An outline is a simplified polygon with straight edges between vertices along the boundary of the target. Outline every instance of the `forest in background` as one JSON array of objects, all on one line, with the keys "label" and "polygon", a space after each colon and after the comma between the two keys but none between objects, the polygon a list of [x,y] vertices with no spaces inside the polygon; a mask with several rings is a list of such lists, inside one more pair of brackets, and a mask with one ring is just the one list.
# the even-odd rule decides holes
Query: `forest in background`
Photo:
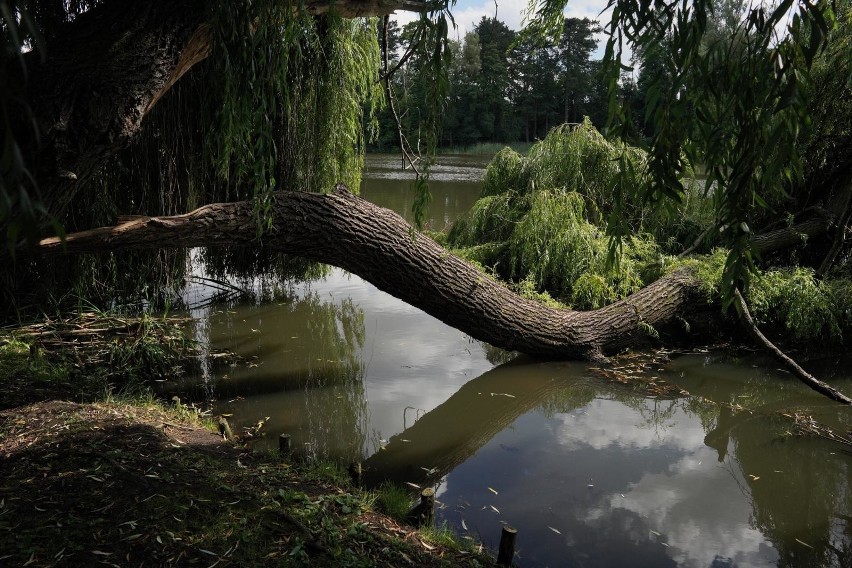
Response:
[{"label": "forest in background", "polygon": [[[515,31],[497,18],[484,17],[459,40],[450,40],[450,55],[439,146],[446,150],[462,150],[478,144],[528,144],[543,139],[552,128],[564,124],[580,124],[586,116],[599,131],[605,128],[609,114],[608,77],[604,72],[599,50],[603,29],[598,21],[585,18],[564,18],[560,38],[555,38],[529,30]],[[414,150],[418,149],[423,108],[428,108],[432,82],[437,81],[425,60],[428,56],[419,48],[418,23],[413,21],[401,27],[392,18],[388,24],[388,61],[400,124]],[[618,97],[628,107],[636,132],[641,136],[650,135],[648,108],[656,105],[649,100],[655,79],[663,69],[667,46],[663,45],[660,49],[634,53],[618,81]],[[745,10],[740,0],[723,1],[710,19],[705,43],[717,41],[736,28]],[[367,145],[368,151],[393,152],[400,147],[394,115],[389,105],[378,111],[375,134]],[[425,142],[419,142],[419,150],[425,151]],[[385,29],[380,25],[380,42]]]},{"label": "forest in background", "polygon": [[[598,22],[588,19],[566,18],[560,41],[548,41],[512,30],[503,21],[484,17],[460,40],[450,40],[451,56],[446,79],[448,95],[442,120],[440,146],[444,148],[457,148],[482,143],[533,142],[544,137],[551,128],[565,122],[576,123],[588,115],[596,126],[602,127],[606,121],[608,106],[607,83],[600,71],[601,61],[592,59],[598,43],[594,35],[601,31]],[[400,27],[391,19],[388,25],[388,57],[391,69],[397,68],[392,77],[397,109],[401,125],[416,150],[421,109],[429,104],[430,83],[435,80],[423,63],[424,56],[416,51],[416,21]],[[378,114],[378,134],[368,146],[371,151],[392,151],[398,147],[397,128],[389,105]],[[623,89],[633,89],[628,80]]]}]

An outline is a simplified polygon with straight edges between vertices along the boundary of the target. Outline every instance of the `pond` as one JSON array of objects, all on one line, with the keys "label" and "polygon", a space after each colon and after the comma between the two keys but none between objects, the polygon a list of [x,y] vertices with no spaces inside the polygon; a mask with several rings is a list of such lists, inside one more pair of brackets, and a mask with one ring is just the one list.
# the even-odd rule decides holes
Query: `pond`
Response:
[{"label": "pond", "polygon": [[[263,420],[269,437],[258,444],[275,444],[279,433],[290,433],[295,451],[310,457],[363,462],[368,483],[386,479],[437,488],[436,521],[495,550],[503,523],[517,528],[517,566],[848,566],[852,561],[852,457],[842,446],[815,436],[795,436],[794,412],[807,413],[838,431],[849,431],[849,411],[812,394],[761,354],[673,353],[642,357],[604,369],[578,362],[539,362],[485,345],[339,269],[331,269],[325,277],[307,282],[283,283],[274,301],[209,303],[217,291],[199,279],[185,291],[198,338],[211,354],[202,361],[203,376],[195,379],[238,430]],[[434,175],[429,227],[442,230],[475,202],[487,159],[478,157],[444,156]],[[398,156],[368,156],[361,196],[410,218],[410,172],[400,171]],[[841,356],[808,364],[848,392],[852,391],[848,358]],[[638,374],[668,386],[651,395],[621,382]],[[213,356],[222,349],[240,355],[236,362]],[[203,265],[195,264],[196,277],[205,277]]]}]

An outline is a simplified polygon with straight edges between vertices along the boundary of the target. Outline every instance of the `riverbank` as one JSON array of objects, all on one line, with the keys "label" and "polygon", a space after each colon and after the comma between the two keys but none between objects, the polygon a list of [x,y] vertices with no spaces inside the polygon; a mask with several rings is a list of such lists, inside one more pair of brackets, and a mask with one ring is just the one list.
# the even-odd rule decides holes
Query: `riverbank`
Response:
[{"label": "riverbank", "polygon": [[263,565],[370,566],[480,566],[492,563],[486,556],[449,548],[375,510],[375,495],[352,488],[338,469],[327,464],[295,464],[274,456],[246,452],[227,443],[203,423],[152,403],[109,401],[85,405],[61,401],[47,401],[0,411],[0,477],[3,481],[0,502],[0,563],[19,566],[144,565],[258,566]]},{"label": "riverbank", "polygon": [[494,564],[488,556],[455,546],[444,530],[417,531],[379,512],[379,495],[355,488],[337,465],[325,463],[302,463],[275,455],[254,452],[221,438],[212,421],[178,400],[165,405],[136,383],[124,384],[124,395],[114,396],[117,370],[98,376],[76,368],[71,356],[8,337],[0,340],[0,496],[0,564],[19,566],[144,565],[257,566],[261,565],[372,566],[480,566]]}]

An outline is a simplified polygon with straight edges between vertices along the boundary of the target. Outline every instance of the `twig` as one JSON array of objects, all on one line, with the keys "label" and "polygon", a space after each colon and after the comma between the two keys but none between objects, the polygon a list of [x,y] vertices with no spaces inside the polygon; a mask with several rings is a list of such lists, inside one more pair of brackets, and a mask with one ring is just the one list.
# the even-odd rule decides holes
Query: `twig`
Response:
[{"label": "twig", "polygon": [[852,213],[852,179],[850,179],[844,189],[845,199],[843,212],[838,221],[832,245],[816,272],[818,276],[823,277],[826,275],[833,264],[835,259],[839,253],[846,239],[846,232]]},{"label": "twig", "polygon": [[746,302],[739,290],[734,290],[742,318],[754,339],[768,350],[791,370],[796,377],[810,388],[831,399],[852,406],[852,400],[834,388],[812,376],[764,336],[758,328],[748,309]]},{"label": "twig", "polygon": [[383,66],[385,73],[384,85],[388,103],[395,121],[399,138],[401,152],[418,178],[420,177],[420,173],[415,164],[415,160],[409,151],[411,147],[404,133],[400,118],[395,106],[395,98],[393,92],[392,85],[388,75],[389,60],[388,57],[388,36],[389,16],[385,16],[384,21],[384,31],[382,40],[383,62]]},{"label": "twig", "polygon": [[677,255],[679,259],[689,254],[695,250],[699,246],[713,228],[717,227],[715,223],[706,228],[695,240],[691,246]]}]

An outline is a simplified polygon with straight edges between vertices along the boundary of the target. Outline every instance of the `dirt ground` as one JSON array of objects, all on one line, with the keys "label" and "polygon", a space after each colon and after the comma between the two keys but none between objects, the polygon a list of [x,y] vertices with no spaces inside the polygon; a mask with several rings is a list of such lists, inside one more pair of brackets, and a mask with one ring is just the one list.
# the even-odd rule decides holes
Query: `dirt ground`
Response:
[{"label": "dirt ground", "polygon": [[288,566],[478,566],[492,564],[490,558],[432,544],[416,531],[373,510],[369,494],[328,482],[329,476],[303,465],[288,464],[277,456],[256,455],[237,448],[197,422],[180,420],[156,405],[92,404],[48,401],[0,411],[0,566]]}]

